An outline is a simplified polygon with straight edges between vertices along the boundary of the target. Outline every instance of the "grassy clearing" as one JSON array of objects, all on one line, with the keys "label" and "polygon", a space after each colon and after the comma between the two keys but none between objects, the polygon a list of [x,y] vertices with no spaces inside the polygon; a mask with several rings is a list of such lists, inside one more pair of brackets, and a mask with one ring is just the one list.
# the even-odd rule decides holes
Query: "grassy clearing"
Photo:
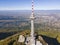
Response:
[{"label": "grassy clearing", "polygon": [[56,38],[59,43],[60,43],[60,32],[54,31],[47,31],[37,30],[37,31],[39,34],[47,36],[47,37]]}]

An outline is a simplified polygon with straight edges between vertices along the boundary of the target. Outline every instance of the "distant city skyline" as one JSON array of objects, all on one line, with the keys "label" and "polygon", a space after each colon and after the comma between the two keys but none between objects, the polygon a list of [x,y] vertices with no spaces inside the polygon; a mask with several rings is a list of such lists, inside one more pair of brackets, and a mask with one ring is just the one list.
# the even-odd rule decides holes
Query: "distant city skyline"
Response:
[{"label": "distant city skyline", "polygon": [[[0,0],[0,10],[31,10],[31,0]],[[33,9],[38,10],[60,10],[60,0],[34,0],[34,3],[35,7],[34,5],[35,8]]]}]

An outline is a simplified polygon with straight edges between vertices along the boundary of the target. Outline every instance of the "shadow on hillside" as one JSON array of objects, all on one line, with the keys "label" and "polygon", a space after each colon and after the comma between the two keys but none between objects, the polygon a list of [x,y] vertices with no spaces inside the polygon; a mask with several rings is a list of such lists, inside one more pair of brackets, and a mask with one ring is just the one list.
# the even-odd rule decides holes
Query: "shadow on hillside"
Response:
[{"label": "shadow on hillside", "polygon": [[42,37],[45,41],[46,43],[47,41],[48,45],[60,45],[60,42],[59,44],[56,38],[53,38],[49,37],[42,35],[41,34]]},{"label": "shadow on hillside", "polygon": [[12,44],[16,41],[14,40],[9,43],[7,44],[10,45],[14,45]]},{"label": "shadow on hillside", "polygon": [[17,33],[15,32],[0,32],[0,40],[4,39]]}]

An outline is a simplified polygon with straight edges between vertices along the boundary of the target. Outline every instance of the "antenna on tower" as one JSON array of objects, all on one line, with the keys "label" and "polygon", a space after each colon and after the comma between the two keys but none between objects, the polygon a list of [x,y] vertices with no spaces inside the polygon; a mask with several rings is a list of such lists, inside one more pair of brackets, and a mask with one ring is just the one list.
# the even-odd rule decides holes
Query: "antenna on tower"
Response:
[{"label": "antenna on tower", "polygon": [[34,16],[34,1],[32,0],[32,16]]}]

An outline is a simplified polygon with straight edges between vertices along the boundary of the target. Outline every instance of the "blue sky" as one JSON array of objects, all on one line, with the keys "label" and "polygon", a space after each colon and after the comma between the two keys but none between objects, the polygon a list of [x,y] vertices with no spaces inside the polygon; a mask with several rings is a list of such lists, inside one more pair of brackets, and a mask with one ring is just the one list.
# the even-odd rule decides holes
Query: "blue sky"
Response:
[{"label": "blue sky", "polygon": [[[0,10],[31,10],[31,0],[0,0]],[[60,10],[60,0],[34,0],[35,7],[34,5],[35,8],[33,9],[38,10]]]}]

